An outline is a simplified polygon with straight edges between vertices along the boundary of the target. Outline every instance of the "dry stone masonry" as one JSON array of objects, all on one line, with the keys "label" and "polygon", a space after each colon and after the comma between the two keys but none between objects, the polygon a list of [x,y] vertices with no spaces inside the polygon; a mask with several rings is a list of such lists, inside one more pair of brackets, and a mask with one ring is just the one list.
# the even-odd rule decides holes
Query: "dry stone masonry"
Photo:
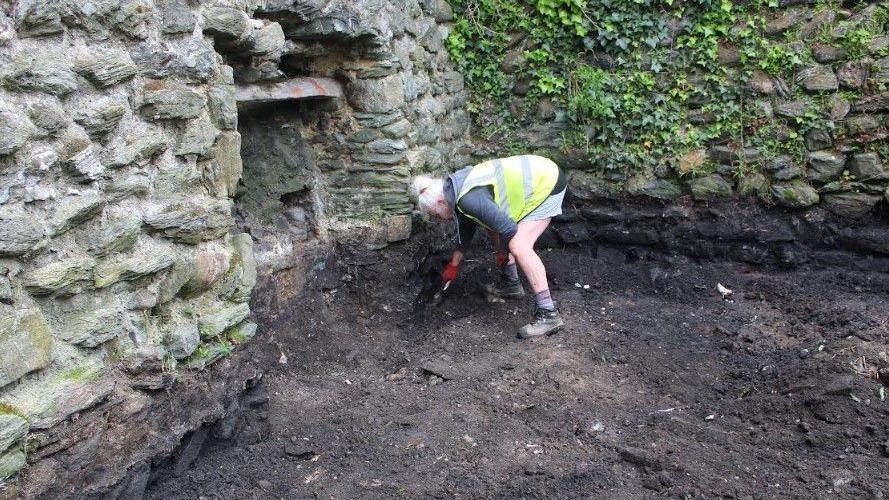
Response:
[{"label": "dry stone masonry", "polygon": [[[406,187],[410,174],[465,160],[468,126],[462,77],[451,68],[443,44],[452,14],[442,1],[243,1],[129,0],[125,1],[3,0],[0,4],[0,224],[0,482],[11,496],[65,495],[86,484],[91,494],[125,497],[144,488],[151,459],[169,453],[186,432],[224,415],[219,401],[242,389],[253,373],[243,366],[226,371],[202,371],[257,334],[248,303],[261,269],[288,267],[299,257],[298,246],[327,239],[328,231],[361,226],[382,245],[410,235],[410,207]],[[297,95],[273,97],[266,106],[237,102],[254,89],[311,77],[328,78],[340,93],[301,101]]]}]

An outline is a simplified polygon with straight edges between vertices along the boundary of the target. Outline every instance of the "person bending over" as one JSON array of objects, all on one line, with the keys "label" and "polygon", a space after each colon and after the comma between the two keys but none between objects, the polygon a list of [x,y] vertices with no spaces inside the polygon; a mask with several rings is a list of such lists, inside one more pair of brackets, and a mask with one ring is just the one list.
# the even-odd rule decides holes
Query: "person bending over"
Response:
[{"label": "person bending over", "polygon": [[451,259],[442,272],[442,279],[446,282],[455,280],[467,246],[471,241],[478,225],[487,229],[495,246],[497,264],[500,269],[500,277],[496,285],[486,287],[489,294],[505,298],[520,298],[524,296],[524,290],[518,276],[516,264],[522,269],[535,295],[535,311],[531,323],[520,328],[519,337],[526,338],[541,336],[558,331],[564,324],[550,293],[544,265],[533,247],[554,216],[561,214],[567,182],[561,169],[550,159],[533,155],[521,155],[489,160],[473,166],[468,166],[444,178],[421,176],[414,178],[411,188],[419,209],[442,222],[456,219],[457,227],[456,246]]}]

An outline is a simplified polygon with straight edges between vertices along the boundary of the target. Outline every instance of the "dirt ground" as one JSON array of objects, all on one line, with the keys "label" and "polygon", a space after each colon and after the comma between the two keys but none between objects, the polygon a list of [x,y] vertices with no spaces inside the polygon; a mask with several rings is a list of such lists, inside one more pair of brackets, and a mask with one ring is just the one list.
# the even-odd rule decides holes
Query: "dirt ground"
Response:
[{"label": "dirt ground", "polygon": [[[303,296],[259,312],[271,368],[265,383],[270,400],[249,416],[237,441],[213,444],[188,472],[158,480],[149,491],[149,498],[644,498],[648,497],[733,498],[883,498],[889,490],[889,404],[876,369],[889,367],[889,275],[832,269],[767,270],[742,264],[701,262],[625,249],[582,247],[542,250],[556,297],[568,325],[560,334],[534,341],[519,341],[514,332],[530,318],[530,302],[487,304],[477,287],[492,275],[493,258],[478,248],[443,304],[426,315],[412,316],[411,304],[419,285],[405,270],[421,249],[404,246],[387,250],[380,259],[368,255],[329,260]],[[735,291],[727,301],[716,290],[717,282]]]}]

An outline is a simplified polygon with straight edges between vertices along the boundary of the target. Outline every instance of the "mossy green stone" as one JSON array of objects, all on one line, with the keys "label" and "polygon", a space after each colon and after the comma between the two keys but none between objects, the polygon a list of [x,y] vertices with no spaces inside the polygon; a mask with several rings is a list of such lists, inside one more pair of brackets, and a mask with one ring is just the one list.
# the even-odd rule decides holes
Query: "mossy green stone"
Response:
[{"label": "mossy green stone", "polygon": [[0,387],[4,386],[33,371],[45,368],[52,360],[53,338],[49,327],[40,311],[36,307],[29,309],[21,309],[4,313],[0,318]]},{"label": "mossy green stone", "polygon": [[0,453],[5,452],[14,443],[24,436],[28,432],[29,426],[29,422],[21,416],[14,414],[0,414]]},{"label": "mossy green stone", "polygon": [[26,460],[26,456],[24,452],[20,450],[14,450],[0,456],[0,480],[6,480],[19,472],[24,467]]}]

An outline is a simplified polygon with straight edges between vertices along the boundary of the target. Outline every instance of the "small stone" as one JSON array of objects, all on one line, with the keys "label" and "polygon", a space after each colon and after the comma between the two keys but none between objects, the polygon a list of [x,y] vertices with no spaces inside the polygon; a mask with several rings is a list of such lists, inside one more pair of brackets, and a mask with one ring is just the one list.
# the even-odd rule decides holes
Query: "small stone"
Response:
[{"label": "small stone", "polygon": [[214,85],[209,88],[208,95],[208,101],[209,111],[215,125],[219,128],[225,130],[237,130],[238,116],[236,96],[236,89],[234,85]]},{"label": "small stone", "polygon": [[888,91],[872,95],[861,99],[853,106],[853,110],[857,112],[867,113],[872,112],[889,111],[889,91]]},{"label": "small stone", "polygon": [[148,37],[149,32],[148,23],[154,16],[154,12],[153,3],[148,0],[132,0],[122,3],[116,12],[113,20],[117,29],[131,38],[138,39],[144,39]]},{"label": "small stone", "polygon": [[65,316],[64,321],[65,327],[61,335],[62,340],[80,346],[88,348],[94,348],[117,337],[127,334],[131,327],[124,311],[114,307],[100,307]]},{"label": "small stone", "polygon": [[[53,338],[50,330],[40,310],[29,301],[23,300],[18,303],[16,308],[6,308],[0,312],[0,387],[4,387],[30,372],[44,368],[49,365],[53,357]],[[9,432],[4,431],[4,435],[8,438],[17,432],[13,431]]]},{"label": "small stone", "polygon": [[150,181],[148,177],[140,173],[136,173],[115,181],[106,189],[110,199],[116,201],[133,195],[141,196],[149,193],[150,187]]},{"label": "small stone", "polygon": [[232,260],[231,252],[216,245],[209,246],[200,248],[195,254],[189,278],[180,289],[182,293],[189,295],[198,295],[208,290],[229,271]]},{"label": "small stone", "polygon": [[92,140],[102,140],[110,133],[115,130],[123,116],[127,108],[126,104],[119,101],[109,100],[105,100],[89,106],[85,109],[79,110],[74,113],[74,121],[83,127]]},{"label": "small stone", "polygon": [[66,232],[75,226],[81,224],[86,221],[99,214],[105,206],[105,201],[99,195],[93,194],[85,194],[78,196],[69,196],[60,201],[53,216],[50,221],[50,226],[52,231],[51,235],[55,237],[60,235]]},{"label": "small stone", "polygon": [[245,303],[241,303],[221,308],[209,313],[201,314],[198,323],[198,329],[201,339],[205,340],[210,338],[215,337],[246,319],[250,312],[249,304]]},{"label": "small stone", "polygon": [[276,60],[281,57],[285,47],[286,41],[284,33],[280,24],[276,22],[265,22],[261,28],[252,30],[245,40],[239,46],[237,51],[251,56]]},{"label": "small stone", "polygon": [[635,176],[628,181],[627,186],[627,193],[633,196],[645,196],[657,199],[665,200],[669,200],[677,198],[683,194],[680,187],[670,180],[664,179],[653,179],[642,176]]},{"label": "small stone", "polygon": [[164,346],[169,353],[176,359],[183,359],[193,354],[200,344],[201,340],[196,323],[173,326],[164,336],[163,340]]},{"label": "small stone", "polygon": [[154,120],[183,119],[197,117],[206,104],[206,99],[203,95],[191,90],[179,88],[164,88],[156,90],[146,90],[140,110],[143,117]]},{"label": "small stone", "polygon": [[137,67],[139,74],[154,79],[163,79],[171,77],[190,82],[206,82],[217,74],[218,69],[217,56],[211,44],[202,38],[189,37],[184,39],[163,41],[148,40],[136,46],[131,52],[131,56]]},{"label": "small stone", "polygon": [[18,36],[22,38],[49,36],[62,33],[64,29],[61,20],[59,4],[55,2],[48,2],[44,0],[22,0],[15,3],[14,17],[16,21],[16,28]]},{"label": "small stone", "polygon": [[883,35],[879,36],[873,37],[870,41],[868,45],[868,50],[871,54],[875,54],[883,52],[887,49],[889,49],[889,35]]},{"label": "small stone", "polygon": [[816,204],[820,199],[816,190],[801,180],[796,180],[789,183],[782,183],[773,185],[771,189],[772,198],[776,204],[786,207],[795,208],[807,207]]},{"label": "small stone", "polygon": [[780,12],[776,17],[768,22],[764,28],[764,32],[768,35],[772,36],[779,35],[785,31],[799,24],[805,13],[801,10],[788,9]]},{"label": "small stone", "polygon": [[232,246],[235,251],[230,270],[224,280],[226,284],[220,288],[226,289],[222,296],[227,299],[236,302],[246,302],[250,300],[251,293],[257,282],[256,260],[253,249],[253,241],[249,234],[241,233],[232,237]]},{"label": "small stone", "polygon": [[802,25],[800,29],[800,35],[803,40],[810,40],[815,38],[822,32],[823,28],[832,24],[837,13],[833,10],[824,10],[814,16],[807,22]]},{"label": "small stone", "polygon": [[179,242],[194,244],[223,237],[234,224],[234,220],[231,214],[231,202],[227,200],[219,200],[194,198],[188,200],[167,205],[155,211],[144,216],[143,220],[152,230],[159,233],[163,236]]},{"label": "small stone", "polygon": [[846,131],[848,135],[852,136],[870,133],[882,128],[876,116],[868,114],[862,115],[855,115],[846,119]]},{"label": "small stone", "polygon": [[403,138],[409,135],[413,127],[410,121],[403,119],[383,128],[382,132],[388,137],[395,139]]},{"label": "small stone", "polygon": [[191,33],[195,25],[195,19],[192,10],[188,5],[185,0],[154,0],[161,14],[161,32],[169,34]]},{"label": "small stone", "polygon": [[732,191],[732,186],[720,174],[713,174],[707,176],[696,178],[689,183],[694,199],[700,201],[705,201],[717,197],[726,197],[731,195]]},{"label": "small stone", "polygon": [[831,106],[830,115],[832,120],[838,121],[844,119],[848,114],[851,108],[849,101],[838,95],[834,95],[831,99]]},{"label": "small stone", "polygon": [[91,145],[85,149],[77,153],[65,162],[66,171],[77,180],[81,182],[91,182],[96,180],[101,177],[105,170],[99,158],[95,147]]},{"label": "small stone", "polygon": [[232,341],[240,343],[246,342],[254,337],[258,329],[258,324],[248,321],[244,321],[241,323],[231,328],[228,332],[228,336]]},{"label": "small stone", "polygon": [[263,490],[268,490],[272,488],[272,484],[269,480],[261,479],[257,481],[257,483],[258,487]]},{"label": "small stone", "polygon": [[0,111],[0,156],[12,154],[22,147],[31,137],[34,132],[34,128],[28,118],[20,114],[9,111]]},{"label": "small stone", "polygon": [[121,140],[114,143],[111,150],[106,155],[105,162],[108,168],[115,169],[130,165],[141,165],[149,161],[167,148],[169,141],[160,131],[151,129],[135,135],[130,135]]},{"label": "small stone", "polygon": [[3,72],[2,81],[5,86],[13,90],[43,92],[58,96],[62,96],[72,93],[77,89],[77,77],[69,65],[57,55],[51,54],[27,54],[19,57],[7,66],[7,70]]},{"label": "small stone", "polygon": [[25,453],[20,450],[12,450],[0,456],[0,482],[8,479],[19,472],[25,465],[26,461]]},{"label": "small stone", "polygon": [[873,208],[882,198],[882,196],[858,192],[844,192],[840,193],[830,193],[823,196],[822,202],[825,207],[832,212],[843,217],[854,218],[859,218],[870,212]]},{"label": "small stone", "polygon": [[421,0],[420,5],[425,13],[433,18],[436,22],[441,23],[450,22],[454,20],[454,15],[450,5],[446,0]]},{"label": "small stone", "polygon": [[854,175],[857,180],[865,182],[875,180],[884,180],[889,179],[889,175],[885,171],[879,156],[875,153],[864,153],[854,155],[849,162],[848,167],[849,171]]},{"label": "small stone", "polygon": [[763,197],[768,191],[768,179],[761,173],[755,172],[744,176],[739,180],[738,189],[738,193],[743,196],[754,196]]},{"label": "small stone", "polygon": [[349,103],[359,111],[375,113],[386,113],[394,110],[401,106],[405,101],[404,86],[400,75],[392,75],[384,78],[369,80],[358,80],[346,86],[346,93]]},{"label": "small stone", "polygon": [[125,52],[108,49],[90,49],[79,52],[74,63],[74,71],[83,76],[100,88],[105,88],[130,79],[136,74],[136,67],[129,55]]},{"label": "small stone", "polygon": [[814,182],[828,182],[838,177],[842,172],[844,168],[846,160],[845,156],[835,151],[816,151],[809,154],[808,159],[808,177]]},{"label": "small stone", "polygon": [[804,101],[793,101],[779,104],[776,108],[776,113],[780,116],[788,117],[790,118],[801,117],[809,111],[809,104]]},{"label": "small stone", "polygon": [[797,80],[804,89],[811,91],[828,91],[837,90],[839,85],[836,75],[830,67],[825,65],[814,65],[800,71]]},{"label": "small stone", "polygon": [[63,108],[53,103],[43,102],[37,102],[30,105],[28,114],[31,119],[33,124],[49,133],[54,133],[66,127],[70,122]]},{"label": "small stone", "polygon": [[242,158],[240,153],[241,145],[241,135],[237,132],[224,131],[219,134],[214,145],[211,153],[214,159],[212,164],[213,168],[209,171],[205,167],[204,179],[212,184],[212,193],[216,196],[221,198],[234,196],[237,190],[237,186],[243,172]]},{"label": "small stone", "polygon": [[96,265],[93,274],[95,288],[104,288],[119,282],[133,280],[157,273],[172,266],[175,260],[167,248],[157,245],[145,245],[129,255],[124,255],[107,258]]},{"label": "small stone", "polygon": [[192,154],[197,155],[204,158],[213,146],[219,131],[213,125],[208,114],[202,113],[199,117],[190,121],[187,125],[174,151],[177,156]]},{"label": "small stone", "polygon": [[812,44],[812,52],[815,59],[818,63],[825,64],[845,59],[848,55],[847,51],[844,48],[821,43]]},{"label": "small stone", "polygon": [[368,144],[368,150],[374,153],[387,155],[396,154],[404,151],[407,149],[407,145],[403,140],[383,139],[378,139]]},{"label": "small stone", "polygon": [[247,36],[249,25],[249,18],[244,11],[227,7],[211,7],[204,10],[203,15],[204,22],[203,29],[204,33],[225,41],[231,41],[241,39]]},{"label": "small stone", "polygon": [[774,179],[780,181],[784,181],[803,177],[804,173],[800,167],[794,164],[792,164],[780,170],[779,170],[773,174]]},{"label": "small stone", "polygon": [[805,134],[805,142],[806,148],[810,151],[822,150],[831,147],[833,143],[832,137],[828,131],[821,129],[812,129]]},{"label": "small stone", "polygon": [[5,409],[0,409],[0,453],[4,452],[9,449],[11,445],[23,437],[27,432],[29,428],[29,424],[27,420],[18,414],[10,412]]},{"label": "small stone", "polygon": [[51,263],[25,274],[22,280],[25,287],[32,295],[39,296],[52,294],[69,295],[80,293],[90,288],[93,268],[96,262],[90,258],[71,258],[66,260]]},{"label": "small stone", "polygon": [[867,80],[870,61],[849,61],[840,66],[837,72],[837,78],[840,85],[845,88],[854,89],[858,89],[863,87]]},{"label": "small stone", "polygon": [[41,219],[33,216],[20,208],[10,207],[0,207],[0,256],[9,257],[22,255],[37,247],[44,238],[45,230]]},{"label": "small stone", "polygon": [[134,246],[141,231],[142,220],[137,217],[127,217],[125,218],[111,221],[100,228],[97,233],[91,234],[84,238],[91,255],[99,257],[103,257],[110,254],[130,250]]}]

